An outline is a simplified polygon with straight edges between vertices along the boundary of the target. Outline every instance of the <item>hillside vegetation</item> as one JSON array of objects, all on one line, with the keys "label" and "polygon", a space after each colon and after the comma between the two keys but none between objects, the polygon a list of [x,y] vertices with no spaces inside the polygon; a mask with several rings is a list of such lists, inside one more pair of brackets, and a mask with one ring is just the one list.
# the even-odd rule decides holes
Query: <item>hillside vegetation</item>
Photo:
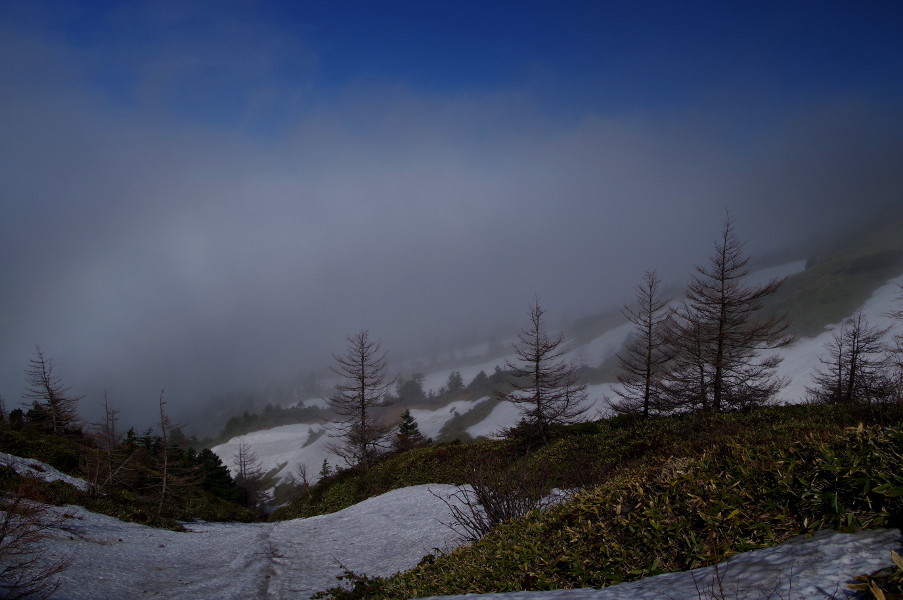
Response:
[{"label": "hillside vegetation", "polygon": [[[26,421],[22,423],[0,422],[0,452],[40,460],[65,473],[85,480],[89,484],[86,492],[62,482],[49,483],[21,477],[6,465],[0,465],[0,490],[24,494],[28,499],[51,504],[74,504],[124,520],[155,526],[180,529],[179,521],[203,520],[212,521],[252,521],[254,517],[250,510],[240,504],[240,492],[219,458],[209,450],[197,451],[172,444],[168,446],[167,490],[160,488],[164,475],[161,439],[149,434],[140,437],[130,434],[112,446],[106,447],[93,436],[79,430],[71,430],[62,435],[46,431],[37,425]],[[107,470],[110,466],[112,475],[107,482]]]},{"label": "hillside vegetation", "polygon": [[826,324],[837,323],[848,317],[867,300],[873,291],[891,278],[898,276],[903,270],[903,210],[883,214],[873,220],[858,224],[850,230],[818,240],[800,251],[805,253],[808,260],[805,270],[787,279],[768,304],[768,310],[790,314],[792,331],[801,336],[812,337],[823,331]]},{"label": "hillside vegetation", "polygon": [[502,495],[538,495],[557,487],[574,491],[573,498],[558,506],[498,525],[477,542],[449,553],[427,556],[417,568],[388,579],[353,578],[355,590],[331,589],[331,597],[405,598],[462,593],[606,586],[659,573],[701,567],[737,553],[778,544],[792,537],[826,528],[842,530],[903,525],[903,407],[897,404],[872,410],[859,406],[805,405],[761,408],[753,411],[706,416],[690,415],[644,420],[617,418],[558,429],[549,444],[528,449],[511,440],[440,446],[406,452],[382,462],[364,474],[344,473],[327,479],[277,517],[285,518],[335,510],[396,487],[429,482],[459,484],[476,481]]}]

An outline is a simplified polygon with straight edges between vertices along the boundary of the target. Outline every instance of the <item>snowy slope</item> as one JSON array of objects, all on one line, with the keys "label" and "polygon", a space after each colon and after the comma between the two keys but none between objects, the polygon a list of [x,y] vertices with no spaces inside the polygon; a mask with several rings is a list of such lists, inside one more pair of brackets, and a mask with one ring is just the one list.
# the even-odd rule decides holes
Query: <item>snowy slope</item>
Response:
[{"label": "snowy slope", "polygon": [[436,439],[444,426],[455,417],[468,412],[484,401],[488,400],[487,396],[474,400],[458,401],[452,402],[440,408],[434,409],[410,409],[411,414],[415,419],[422,434],[428,438]]},{"label": "snowy slope", "polygon": [[[340,457],[329,449],[330,443],[337,441],[329,436],[326,425],[301,423],[261,430],[238,436],[211,449],[235,473],[234,459],[240,443],[245,443],[258,458],[264,471],[278,469],[279,477],[297,473],[299,465],[306,464],[309,481],[315,482],[325,459],[332,466],[346,466]],[[411,413],[417,421],[420,430],[425,437],[436,439],[444,426],[458,415],[466,413],[488,398],[453,402],[435,409],[412,409]]]},{"label": "snowy slope", "polygon": [[335,441],[328,434],[324,424],[301,423],[281,426],[253,432],[233,438],[226,442],[211,449],[235,475],[234,458],[242,442],[259,458],[261,468],[266,472],[280,468],[279,476],[284,477],[289,474],[296,474],[300,465],[305,464],[311,482],[316,480],[325,459],[334,467],[338,465],[344,466],[338,457],[328,449],[329,443]]},{"label": "snowy slope", "polygon": [[[780,400],[790,403],[798,403],[806,398],[806,388],[812,385],[813,375],[820,366],[819,357],[826,355],[825,346],[830,340],[835,331],[842,323],[827,325],[824,332],[813,338],[803,338],[778,352],[784,359],[777,372],[781,376],[790,379],[790,383],[779,395]],[[884,327],[892,327],[888,334],[888,342],[894,334],[903,334],[903,324],[887,317],[889,312],[903,308],[899,299],[901,292],[899,285],[903,283],[903,275],[890,280],[876,291],[860,308],[871,326]]]},{"label": "snowy slope", "polygon": [[55,532],[51,545],[53,556],[72,556],[72,566],[62,574],[62,586],[54,598],[61,600],[109,600],[146,598],[226,600],[256,598],[308,598],[312,593],[337,584],[335,577],[341,573],[340,563],[355,572],[373,575],[388,575],[415,566],[422,557],[438,548],[448,550],[454,546],[454,534],[440,522],[449,519],[449,508],[430,491],[446,495],[455,489],[450,486],[416,486],[390,492],[334,514],[276,523],[241,524],[233,523],[188,523],[188,534],[123,522],[76,507],[67,507],[73,514],[64,531]]},{"label": "snowy slope", "polygon": [[502,427],[509,427],[517,423],[520,417],[518,408],[513,404],[509,402],[498,402],[489,415],[479,423],[469,427],[466,431],[469,435],[475,438],[480,437],[491,438],[497,437]]}]

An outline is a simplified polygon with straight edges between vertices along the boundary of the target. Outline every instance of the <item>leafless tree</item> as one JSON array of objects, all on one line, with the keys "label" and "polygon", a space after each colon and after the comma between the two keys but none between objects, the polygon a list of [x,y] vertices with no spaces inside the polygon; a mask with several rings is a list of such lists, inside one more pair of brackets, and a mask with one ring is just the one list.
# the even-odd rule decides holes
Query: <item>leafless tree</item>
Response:
[{"label": "leafless tree", "polygon": [[246,440],[241,439],[235,454],[233,456],[233,464],[236,470],[236,476],[245,479],[261,475],[262,471],[261,464],[258,457],[250,445]]},{"label": "leafless tree", "polygon": [[826,345],[827,355],[820,358],[822,366],[814,376],[814,386],[807,388],[810,400],[821,402],[840,402],[845,403],[862,402],[868,404],[886,399],[891,392],[891,383],[888,370],[889,362],[884,341],[889,328],[871,327],[860,310],[856,315],[847,321],[833,335]]},{"label": "leafless tree", "polygon": [[241,491],[243,503],[254,510],[261,505],[264,495],[263,483],[264,475],[260,460],[247,441],[242,439],[233,457],[233,464],[236,470],[235,482]]},{"label": "leafless tree", "polygon": [[160,515],[167,497],[170,492],[170,482],[171,476],[169,466],[169,435],[172,425],[169,417],[165,410],[164,390],[161,390],[159,398],[159,405],[161,440],[161,475],[160,490],[157,514]]},{"label": "leafless tree", "polygon": [[87,462],[86,470],[90,475],[92,493],[101,493],[106,486],[115,482],[120,474],[134,455],[135,450],[127,451],[120,447],[121,437],[116,430],[116,425],[118,421],[118,411],[112,408],[105,391],[104,396],[104,417],[102,421],[91,424],[90,429],[91,436],[97,444],[97,451],[85,457]]},{"label": "leafless tree", "polygon": [[295,500],[305,496],[310,497],[312,485],[308,472],[308,468],[307,464],[302,462],[298,466],[296,470],[297,476],[297,481],[295,485],[295,492],[294,494]]},{"label": "leafless tree", "polygon": [[59,581],[54,577],[69,567],[69,557],[54,557],[43,543],[52,530],[60,528],[66,518],[66,514],[48,506],[28,500],[22,489],[0,495],[0,594],[3,598],[14,599],[34,598],[47,599],[59,588]]},{"label": "leafless tree", "polygon": [[385,354],[381,349],[381,343],[370,339],[368,330],[362,330],[356,334],[346,337],[347,346],[345,354],[333,356],[337,364],[331,370],[342,379],[335,387],[335,393],[329,400],[330,409],[337,415],[330,428],[330,435],[340,441],[330,445],[330,449],[343,458],[348,466],[367,469],[376,457],[388,447],[392,427],[378,421],[375,410],[382,405],[394,380],[387,380]]},{"label": "leafless tree", "polygon": [[192,482],[197,479],[197,471],[192,467],[187,468],[178,461],[178,449],[173,444],[173,432],[180,429],[181,425],[173,424],[165,408],[166,404],[164,397],[165,390],[161,390],[158,402],[159,410],[160,447],[159,462],[159,490],[157,498],[157,516],[162,515],[166,501],[174,498],[181,487]]},{"label": "leafless tree", "polygon": [[610,402],[611,408],[618,413],[639,413],[646,419],[651,413],[663,411],[665,402],[660,383],[666,367],[671,358],[670,347],[667,343],[667,325],[670,319],[666,301],[661,299],[659,292],[660,281],[655,271],[647,271],[641,284],[635,286],[636,307],[624,306],[624,315],[634,326],[633,333],[622,352],[618,354],[620,369],[618,380],[621,386],[621,400]]},{"label": "leafless tree", "polygon": [[519,342],[514,347],[517,362],[508,361],[507,365],[512,373],[512,391],[496,393],[498,399],[514,403],[519,407],[522,417],[522,424],[538,434],[544,442],[548,439],[548,430],[552,425],[574,423],[586,410],[586,384],[577,380],[575,365],[564,360],[562,347],[564,340],[563,334],[549,337],[543,317],[545,311],[536,298],[529,308],[530,326],[519,333]]},{"label": "leafless tree", "polygon": [[698,266],[688,286],[683,306],[673,313],[670,339],[676,357],[666,380],[666,388],[675,403],[685,409],[700,409],[716,412],[728,409],[767,403],[787,382],[774,374],[782,359],[776,354],[762,354],[791,343],[792,337],[787,332],[789,324],[783,316],[759,317],[764,299],[776,292],[781,282],[775,278],[760,286],[747,286],[742,282],[748,273],[749,257],[744,254],[743,245],[734,232],[734,221],[728,216],[707,268]]},{"label": "leafless tree", "polygon": [[667,412],[677,409],[711,411],[711,396],[710,391],[712,375],[712,370],[706,357],[708,331],[687,303],[683,303],[669,313],[667,329],[667,340],[672,359],[667,371],[660,381],[662,406]]},{"label": "leafless tree", "polygon": [[55,434],[64,433],[76,426],[78,421],[77,404],[81,397],[71,395],[68,387],[62,385],[60,378],[54,372],[54,365],[51,359],[47,358],[40,347],[36,347],[35,356],[29,360],[29,367],[26,371],[27,388],[24,398],[32,400],[33,413],[37,421]]},{"label": "leafless tree", "polygon": [[[898,328],[897,332],[893,337],[893,343],[889,349],[888,356],[891,368],[891,379],[893,386],[894,399],[897,401],[903,401],[903,328]],[[901,293],[897,298],[900,308],[892,311],[887,314],[888,317],[897,321],[898,327],[903,324],[903,284],[898,284]]]}]

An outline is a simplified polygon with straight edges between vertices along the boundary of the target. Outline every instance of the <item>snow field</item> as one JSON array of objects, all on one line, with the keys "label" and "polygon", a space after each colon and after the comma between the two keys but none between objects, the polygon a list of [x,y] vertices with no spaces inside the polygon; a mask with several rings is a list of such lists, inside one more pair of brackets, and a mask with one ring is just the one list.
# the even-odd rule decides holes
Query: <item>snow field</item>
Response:
[{"label": "snow field", "polygon": [[385,576],[411,568],[436,548],[449,551],[456,545],[454,533],[441,523],[450,518],[448,506],[430,492],[448,496],[455,488],[445,485],[418,486],[392,491],[333,514],[276,523],[190,523],[186,534],[124,522],[77,507],[65,507],[74,514],[64,529],[54,533],[49,546],[54,557],[71,556],[72,566],[61,575],[61,588],[53,597],[59,600],[131,600],[137,598],[235,600],[251,598],[307,598],[315,592],[337,584],[336,576],[342,574],[340,564],[358,573]]},{"label": "snow field", "polygon": [[336,441],[328,435],[324,424],[298,423],[252,432],[232,439],[211,449],[235,475],[235,456],[242,441],[257,457],[264,472],[279,468],[278,477],[283,478],[291,473],[297,479],[298,468],[302,464],[306,465],[308,476],[311,483],[317,480],[324,460],[328,460],[331,466],[343,465],[338,457],[328,449],[329,441]]},{"label": "snow field", "polygon": [[470,435],[475,438],[479,437],[492,438],[496,437],[500,430],[504,427],[509,427],[517,423],[520,417],[519,410],[515,405],[509,402],[498,402],[488,416],[479,423],[471,426],[467,428],[466,432]]}]

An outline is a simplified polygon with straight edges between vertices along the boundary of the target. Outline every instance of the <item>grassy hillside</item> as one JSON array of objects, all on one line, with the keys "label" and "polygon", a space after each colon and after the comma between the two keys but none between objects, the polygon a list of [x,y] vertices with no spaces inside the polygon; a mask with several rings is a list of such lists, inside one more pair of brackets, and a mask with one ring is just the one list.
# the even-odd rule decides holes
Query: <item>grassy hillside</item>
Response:
[{"label": "grassy hillside", "polygon": [[903,211],[882,214],[878,219],[859,224],[847,231],[812,243],[806,249],[808,261],[806,270],[787,279],[782,287],[769,304],[768,309],[791,315],[792,331],[797,335],[811,337],[819,334],[827,324],[836,323],[849,316],[870,297],[874,290],[903,272]]},{"label": "grassy hillside", "polygon": [[404,453],[385,461],[366,474],[343,473],[316,487],[308,497],[278,515],[284,517],[334,510],[395,487],[431,482],[460,484],[476,478],[495,478],[500,494],[512,491],[511,481],[527,482],[545,492],[554,487],[581,491],[561,506],[498,526],[478,542],[443,555],[427,557],[419,567],[386,580],[358,580],[357,597],[404,598],[457,593],[605,586],[654,574],[707,565],[732,554],[771,545],[824,528],[847,530],[868,526],[903,526],[903,430],[886,426],[903,422],[903,407],[893,406],[879,414],[852,407],[806,405],[781,407],[702,418],[690,415],[641,421],[619,418],[560,429],[551,443],[528,451],[512,440],[438,446]]}]

